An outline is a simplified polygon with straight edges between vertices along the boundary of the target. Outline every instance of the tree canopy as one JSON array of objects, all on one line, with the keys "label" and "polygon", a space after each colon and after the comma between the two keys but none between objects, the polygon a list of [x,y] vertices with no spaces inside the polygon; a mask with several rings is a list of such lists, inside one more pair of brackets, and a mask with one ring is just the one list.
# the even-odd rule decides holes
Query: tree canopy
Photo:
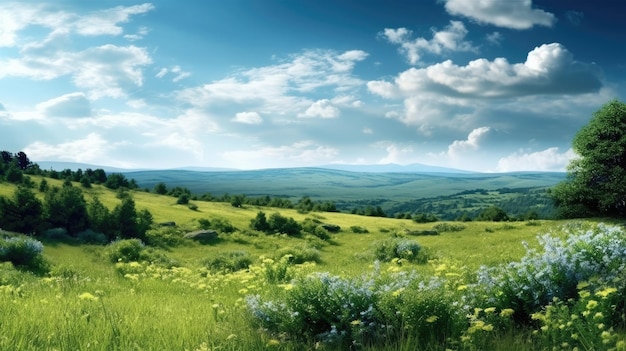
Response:
[{"label": "tree canopy", "polygon": [[595,112],[592,119],[575,136],[572,143],[574,150],[579,157],[571,161],[568,167],[568,177],[553,189],[552,193],[561,217],[575,217],[604,216],[623,217],[626,213],[626,104],[613,99]]}]

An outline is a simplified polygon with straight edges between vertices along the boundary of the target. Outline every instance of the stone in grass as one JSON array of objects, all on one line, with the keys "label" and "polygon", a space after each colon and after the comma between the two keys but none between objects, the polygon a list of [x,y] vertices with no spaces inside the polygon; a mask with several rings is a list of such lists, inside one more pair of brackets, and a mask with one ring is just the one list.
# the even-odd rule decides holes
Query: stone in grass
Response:
[{"label": "stone in grass", "polygon": [[184,238],[193,240],[198,242],[202,244],[207,244],[215,241],[218,237],[218,232],[214,230],[200,230],[196,231],[190,232],[184,235]]}]

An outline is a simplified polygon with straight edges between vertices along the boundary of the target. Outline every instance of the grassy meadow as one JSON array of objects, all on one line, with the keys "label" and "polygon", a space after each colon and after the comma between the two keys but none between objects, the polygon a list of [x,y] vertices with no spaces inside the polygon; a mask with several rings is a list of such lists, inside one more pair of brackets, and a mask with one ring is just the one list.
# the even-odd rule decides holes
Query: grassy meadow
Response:
[{"label": "grassy meadow", "polygon": [[[492,349],[507,350],[570,349],[581,344],[580,350],[626,349],[623,331],[618,327],[578,333],[590,340],[579,344],[553,336],[538,338],[536,334],[552,330],[544,315],[533,315],[534,322],[525,327],[492,327],[506,324],[510,314],[507,308],[484,306],[453,306],[448,301],[465,301],[466,289],[477,281],[476,273],[483,266],[493,267],[520,260],[533,248],[539,248],[538,233],[553,233],[557,237],[568,236],[560,228],[569,223],[560,221],[448,223],[448,227],[440,227],[439,235],[414,235],[432,230],[438,223],[419,224],[409,220],[359,216],[340,213],[299,213],[294,210],[251,207],[236,208],[227,203],[192,201],[198,209],[176,204],[176,198],[141,192],[131,192],[138,209],[148,208],[157,223],[175,221],[178,227],[167,235],[178,235],[178,245],[156,248],[143,248],[141,259],[111,261],[113,246],[82,245],[71,242],[44,242],[43,256],[49,265],[49,274],[39,275],[15,268],[9,263],[0,263],[0,350],[332,350],[336,349],[391,350],[445,349],[462,350]],[[314,272],[328,272],[330,282],[360,285],[361,280],[374,282],[363,294],[388,289],[378,295],[384,306],[393,306],[404,325],[387,332],[392,337],[385,340],[362,336],[368,329],[364,325],[369,315],[348,315],[337,321],[347,325],[353,338],[362,342],[325,342],[310,336],[315,326],[308,331],[306,321],[293,311],[310,311],[317,302],[308,302],[304,306],[294,305],[290,317],[282,315],[284,305],[301,303],[297,296],[323,300],[325,295],[316,290],[302,290],[309,284],[319,284]],[[300,222],[308,220],[337,225],[342,229],[327,240],[311,235],[296,236],[268,235],[250,230],[249,223],[260,210],[269,215],[276,212]],[[181,233],[198,229],[198,219],[226,221],[237,229],[231,233],[220,233],[217,240],[204,245],[180,238]],[[406,239],[420,244],[420,260],[399,257],[378,263],[375,251],[381,242]],[[413,274],[426,281],[432,277],[440,278],[442,295],[432,297],[421,316],[401,308],[424,300],[412,282],[399,283]],[[464,330],[455,329],[441,339],[430,340],[414,325],[434,326],[449,320],[442,317],[452,309],[464,311],[454,318],[465,320]],[[84,190],[88,201],[95,195],[111,209],[119,202],[114,192],[99,186]],[[249,259],[249,268],[240,270],[215,269],[217,259],[234,260],[239,256]],[[0,182],[0,196],[12,196],[13,186]],[[397,322],[382,307],[379,314],[387,317],[390,326]],[[499,321],[490,320],[489,313],[498,313]],[[355,233],[354,227],[366,229],[368,233]],[[258,320],[260,312],[267,313],[266,320]],[[451,322],[438,329],[453,328]],[[340,294],[353,296],[345,288]],[[581,296],[586,286],[578,285]],[[55,180],[48,179],[50,185],[58,185]],[[340,308],[330,313],[343,313]]]}]

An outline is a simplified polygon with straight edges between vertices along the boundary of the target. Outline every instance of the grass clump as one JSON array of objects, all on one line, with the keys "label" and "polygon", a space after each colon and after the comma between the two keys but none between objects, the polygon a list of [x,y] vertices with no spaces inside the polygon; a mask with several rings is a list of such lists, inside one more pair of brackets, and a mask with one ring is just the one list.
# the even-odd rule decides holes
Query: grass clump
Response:
[{"label": "grass clump", "polygon": [[225,272],[233,272],[241,270],[246,269],[252,264],[253,260],[247,252],[243,251],[230,251],[232,252],[222,253],[215,257],[208,258],[203,261],[203,265],[207,267],[210,271]]},{"label": "grass clump", "polygon": [[462,224],[452,223],[443,222],[438,224],[433,227],[433,229],[440,233],[447,232],[456,232],[463,231],[466,227],[466,226]]},{"label": "grass clump", "polygon": [[422,251],[422,246],[418,243],[416,241],[399,237],[391,238],[374,242],[372,246],[373,254],[375,259],[385,262],[389,262],[395,259],[401,259],[413,262],[425,263],[427,259],[420,254]]}]

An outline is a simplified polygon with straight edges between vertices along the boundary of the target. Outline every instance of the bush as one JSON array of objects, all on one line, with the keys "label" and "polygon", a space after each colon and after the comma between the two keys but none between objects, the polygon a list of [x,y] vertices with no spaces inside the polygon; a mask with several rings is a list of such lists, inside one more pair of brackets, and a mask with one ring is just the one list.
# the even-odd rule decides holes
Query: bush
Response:
[{"label": "bush", "polygon": [[415,241],[401,238],[391,238],[374,242],[373,246],[373,250],[375,258],[384,262],[389,262],[395,259],[403,259],[414,262],[426,260],[420,255],[421,249],[421,245]]},{"label": "bush", "polygon": [[0,239],[0,262],[10,262],[17,267],[24,267],[33,270],[38,270],[44,267],[45,265],[42,254],[44,248],[42,242],[26,237],[10,237]]},{"label": "bush", "polygon": [[523,323],[529,322],[533,314],[552,302],[554,298],[562,301],[577,300],[579,296],[579,284],[584,283],[592,293],[608,284],[621,283],[620,292],[622,301],[626,300],[626,284],[623,273],[626,269],[626,235],[621,228],[607,226],[602,224],[592,227],[576,224],[565,226],[557,236],[546,234],[537,238],[544,250],[540,251],[528,248],[525,255],[520,261],[490,268],[482,267],[478,274],[478,295],[489,296],[484,303],[502,309],[510,308],[515,311],[514,320]]},{"label": "bush", "polygon": [[426,349],[426,343],[442,345],[449,338],[459,334],[466,322],[464,318],[465,312],[454,303],[454,295],[438,280],[422,281],[416,274],[402,272],[389,275],[376,271],[371,274],[353,278],[344,278],[324,273],[315,273],[297,279],[290,284],[282,296],[274,296],[274,300],[265,300],[258,295],[246,297],[248,307],[257,322],[272,332],[306,342],[317,341],[323,344],[330,344],[339,349],[359,349],[365,345],[373,347],[387,343],[394,338],[408,337],[417,349]]},{"label": "bush", "polygon": [[104,245],[108,243],[108,239],[105,234],[91,230],[90,228],[86,230],[78,233],[76,238],[82,243],[89,244]]},{"label": "bush", "polygon": [[43,234],[43,238],[53,241],[68,241],[73,239],[68,235],[68,231],[64,228],[53,228],[46,230]]},{"label": "bush", "polygon": [[297,264],[301,264],[305,262],[314,262],[318,263],[321,262],[320,252],[316,249],[307,245],[297,245],[292,247],[285,247],[278,250],[274,256],[277,259],[287,256],[289,263]]},{"label": "bush", "polygon": [[464,230],[466,226],[461,224],[447,223],[440,223],[434,226],[433,225],[433,229],[440,233],[447,232],[456,232]]},{"label": "bush", "polygon": [[252,260],[250,256],[247,252],[243,251],[232,251],[227,253],[223,253],[216,257],[205,259],[203,262],[204,265],[211,270],[215,271],[226,272],[233,272],[241,270],[246,269],[252,264]]},{"label": "bush", "polygon": [[111,262],[115,263],[118,262],[125,262],[140,261],[142,257],[142,252],[145,248],[145,245],[138,239],[126,239],[112,242],[107,249],[107,254]]},{"label": "bush", "polygon": [[353,233],[361,234],[364,233],[369,233],[369,232],[366,228],[359,226],[351,226],[350,229]]},{"label": "bush", "polygon": [[174,247],[182,245],[185,241],[183,235],[183,230],[176,227],[168,227],[166,226],[148,230],[145,235],[146,239],[146,243],[153,246],[164,248]]}]

